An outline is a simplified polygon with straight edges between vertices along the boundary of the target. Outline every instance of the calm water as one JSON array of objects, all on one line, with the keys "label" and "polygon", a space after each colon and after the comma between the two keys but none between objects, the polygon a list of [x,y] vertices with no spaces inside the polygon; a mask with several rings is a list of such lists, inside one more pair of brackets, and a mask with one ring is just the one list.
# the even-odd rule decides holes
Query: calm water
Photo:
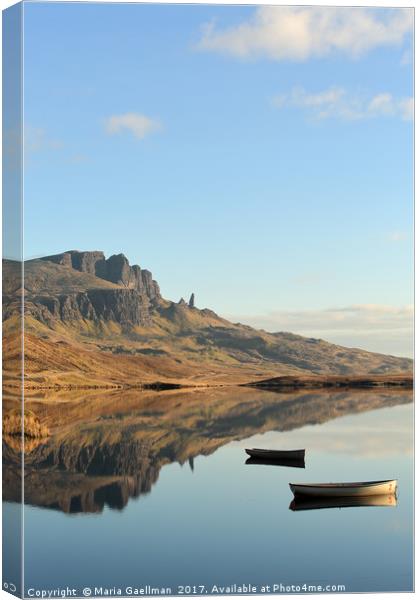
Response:
[{"label": "calm water", "polygon": [[[412,407],[409,396],[386,393],[373,410],[364,410],[373,394],[353,393],[290,396],[279,403],[277,394],[256,391],[257,402],[248,393],[245,405],[234,403],[222,414],[220,401],[209,400],[206,410],[197,417],[194,407],[184,417],[179,402],[173,430],[159,426],[159,409],[144,405],[135,417],[109,415],[84,429],[85,441],[65,437],[51,450],[40,450],[28,469],[27,500],[35,505],[25,505],[25,588],[47,589],[68,586],[81,590],[84,586],[117,588],[153,586],[168,587],[176,594],[179,586],[204,586],[209,592],[213,585],[345,585],[347,591],[407,591],[413,589],[412,556]],[[397,507],[355,507],[294,511],[288,509],[292,498],[288,482],[373,480],[398,477],[399,485]],[[245,447],[307,448],[306,469],[245,464]],[[73,456],[74,444],[86,444],[87,435],[101,445],[102,454],[88,460]],[[315,424],[320,405],[325,407],[324,423]],[[10,515],[18,510],[18,505],[8,501],[6,508]],[[118,438],[109,423],[122,423]],[[138,455],[134,469],[130,461],[135,451]]]}]

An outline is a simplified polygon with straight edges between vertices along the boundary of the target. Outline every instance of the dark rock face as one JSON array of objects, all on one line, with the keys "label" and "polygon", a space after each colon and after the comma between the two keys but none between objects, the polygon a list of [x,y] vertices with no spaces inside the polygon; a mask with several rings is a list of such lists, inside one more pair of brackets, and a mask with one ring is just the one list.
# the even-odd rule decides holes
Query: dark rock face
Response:
[{"label": "dark rock face", "polygon": [[195,306],[195,295],[193,292],[190,297],[189,303],[189,307],[192,308],[196,307]]},{"label": "dark rock face", "polygon": [[134,278],[132,278],[132,269],[129,265],[128,259],[122,254],[113,255],[106,261],[105,272],[103,278],[114,283],[128,287],[130,287],[134,282]]},{"label": "dark rock face", "polygon": [[103,252],[76,252],[74,251],[70,253],[71,257],[71,262],[73,268],[82,272],[86,272],[95,275],[100,276],[102,270],[103,270],[105,259]]},{"label": "dark rock face", "polygon": [[160,292],[159,286],[156,281],[152,280],[152,273],[147,270],[142,270],[141,273],[142,278],[142,282],[144,286],[145,292],[151,300],[155,299],[159,299],[161,297]]},{"label": "dark rock face", "polygon": [[38,296],[33,298],[25,307],[27,311],[40,321],[48,325],[52,324],[51,319],[57,319],[68,322],[84,319],[91,320],[95,322],[103,321],[114,321],[124,326],[147,326],[151,324],[150,307],[150,302],[145,294],[139,294],[135,289],[97,289],[84,292],[53,297]]},{"label": "dark rock face", "polygon": [[27,467],[36,464],[40,468],[53,467],[69,472],[76,472],[94,476],[119,475],[131,476],[137,474],[157,461],[157,457],[153,455],[151,445],[141,440],[131,440],[122,440],[114,444],[93,442],[81,447],[77,444],[67,443],[57,445],[50,443],[40,446],[33,451],[27,461]]},{"label": "dark rock face", "polygon": [[98,276],[102,276],[98,273],[104,274],[104,269],[105,257],[103,252],[99,251],[88,252],[68,251],[60,254],[44,257],[41,259],[51,262],[76,269],[76,270]]},{"label": "dark rock face", "polygon": [[139,294],[135,289],[128,289],[126,290],[93,290],[88,292],[88,297],[98,318],[101,319],[115,321],[125,326],[136,325],[141,325],[146,326],[151,324],[151,320],[149,308],[150,304],[148,298],[143,294]]},{"label": "dark rock face", "polygon": [[144,290],[143,278],[143,274],[145,271],[141,269],[139,265],[134,265],[130,267],[131,270],[130,274],[130,278],[134,280],[134,286],[136,290],[142,293],[146,290]]},{"label": "dark rock face", "polygon": [[120,289],[99,288],[54,296],[40,295],[28,296],[25,306],[26,313],[32,315],[44,324],[51,325],[53,319],[58,319],[68,322],[84,319],[96,322],[105,321],[115,321],[124,327],[139,326],[149,326],[151,322],[151,306],[161,299],[160,290],[150,271],[141,268],[137,265],[130,266],[128,259],[122,254],[113,255],[106,260],[103,252],[98,251],[90,252],[69,251],[61,254],[45,257],[41,260],[55,263],[80,272],[89,274],[120,286]]},{"label": "dark rock face", "polygon": [[[25,455],[25,503],[37,506],[43,506],[68,513],[99,513],[107,506],[113,509],[122,510],[130,499],[149,493],[158,478],[161,465],[158,455],[154,454],[150,445],[139,440],[135,441],[128,440],[112,444],[100,444],[93,442],[82,447],[78,444],[66,443],[58,445],[48,442]],[[3,442],[4,467],[3,472],[3,500],[20,502],[21,482],[21,455]]]},{"label": "dark rock face", "polygon": [[81,252],[72,250],[61,254],[44,257],[41,259],[75,269],[81,272],[85,272],[100,278],[125,287],[136,290],[147,295],[150,300],[156,300],[161,298],[159,286],[153,279],[151,272],[141,268],[137,265],[130,266],[128,259],[122,254],[112,255],[106,260],[103,251]]}]

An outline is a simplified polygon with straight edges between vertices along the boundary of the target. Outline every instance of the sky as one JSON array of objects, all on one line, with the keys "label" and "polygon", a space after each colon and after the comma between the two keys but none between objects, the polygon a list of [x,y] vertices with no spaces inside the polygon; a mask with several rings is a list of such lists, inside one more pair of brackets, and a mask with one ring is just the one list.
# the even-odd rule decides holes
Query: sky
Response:
[{"label": "sky", "polygon": [[410,9],[60,3],[25,3],[24,9],[25,257],[30,258],[71,249],[104,251],[106,255],[123,252],[131,261],[151,270],[165,297],[176,301],[195,292],[197,306],[211,308],[223,316],[273,331],[285,330],[392,354],[411,355],[413,171],[413,13]]}]

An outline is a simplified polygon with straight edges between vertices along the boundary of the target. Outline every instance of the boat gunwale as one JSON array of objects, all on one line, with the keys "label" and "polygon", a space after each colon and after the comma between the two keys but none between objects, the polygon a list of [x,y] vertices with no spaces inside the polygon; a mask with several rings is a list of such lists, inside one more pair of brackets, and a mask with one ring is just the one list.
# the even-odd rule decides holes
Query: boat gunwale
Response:
[{"label": "boat gunwale", "polygon": [[305,453],[305,449],[300,449],[284,450],[272,449],[250,448],[245,448],[246,453],[247,452],[258,452],[270,454],[274,453],[291,454],[301,453]]}]

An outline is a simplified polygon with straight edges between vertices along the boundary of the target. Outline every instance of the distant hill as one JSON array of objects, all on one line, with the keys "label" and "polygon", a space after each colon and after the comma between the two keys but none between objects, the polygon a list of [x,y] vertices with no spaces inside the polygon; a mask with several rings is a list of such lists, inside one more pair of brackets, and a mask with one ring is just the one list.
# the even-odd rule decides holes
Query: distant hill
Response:
[{"label": "distant hill", "polygon": [[[123,254],[114,255],[106,259],[102,252],[68,252],[25,262],[25,365],[27,386],[74,385],[138,385],[149,382],[175,382],[186,385],[225,383],[238,383],[287,375],[335,375],[394,374],[412,372],[412,360],[338,346],[319,339],[308,338],[284,332],[270,333],[238,323],[234,324],[220,317],[213,310],[195,308],[194,294],[186,303],[182,298],[178,303],[164,299],[150,271],[131,264]],[[18,385],[20,348],[18,332],[22,292],[20,288],[20,264],[5,259],[3,265],[4,377],[5,385]]]}]

